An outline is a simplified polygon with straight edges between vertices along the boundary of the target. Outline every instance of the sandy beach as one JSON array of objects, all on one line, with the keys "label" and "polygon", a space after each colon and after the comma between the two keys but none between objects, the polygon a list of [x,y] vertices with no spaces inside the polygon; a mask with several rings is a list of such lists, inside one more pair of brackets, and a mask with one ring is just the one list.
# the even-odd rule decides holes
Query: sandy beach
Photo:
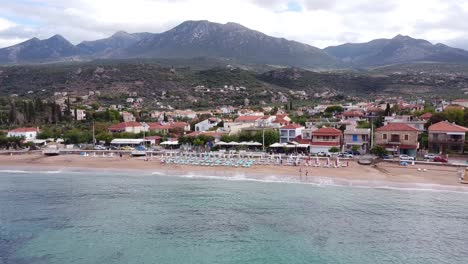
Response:
[{"label": "sandy beach", "polygon": [[[349,167],[337,168],[321,168],[296,166],[255,165],[250,168],[192,166],[171,164],[163,164],[156,158],[147,162],[141,158],[132,158],[127,156],[110,158],[98,157],[85,157],[76,155],[44,156],[40,154],[9,155],[0,156],[0,169],[7,170],[49,170],[72,171],[98,170],[103,171],[136,171],[166,175],[205,176],[231,178],[235,177],[248,179],[293,182],[307,182],[320,184],[357,185],[378,187],[387,186],[412,188],[447,189],[461,191],[468,191],[468,187],[460,184],[458,179],[460,168],[446,166],[424,165],[401,167],[394,163],[383,162],[373,166],[360,165],[355,162],[350,162]],[[309,176],[305,175],[307,170]]]}]

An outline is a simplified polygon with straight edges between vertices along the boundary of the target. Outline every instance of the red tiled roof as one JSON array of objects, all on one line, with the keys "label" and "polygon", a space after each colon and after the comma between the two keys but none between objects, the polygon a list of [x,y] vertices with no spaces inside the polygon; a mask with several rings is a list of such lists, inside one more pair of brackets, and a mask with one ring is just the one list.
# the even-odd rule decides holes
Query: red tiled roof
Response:
[{"label": "red tiled roof", "polygon": [[367,107],[367,112],[377,112],[384,111],[380,108],[376,107],[369,107],[368,109]]},{"label": "red tiled roof", "polygon": [[189,124],[185,122],[174,122],[170,124],[172,125],[170,126],[175,127],[181,127],[183,128]]},{"label": "red tiled roof", "polygon": [[34,132],[38,132],[38,128],[34,127],[21,127],[23,128],[18,128],[8,131],[14,133],[19,133]]},{"label": "red tiled roof", "polygon": [[171,125],[167,124],[163,124],[152,122],[148,123],[147,124],[150,130],[162,130],[174,128]]},{"label": "red tiled roof", "polygon": [[302,128],[304,127],[298,124],[290,124],[282,127],[280,128],[282,129],[293,129]]},{"label": "red tiled roof", "polygon": [[447,110],[464,110],[464,106],[456,105],[449,105],[445,107],[444,110],[444,111]]},{"label": "red tiled roof", "polygon": [[325,136],[329,135],[336,136],[342,135],[342,131],[337,129],[328,127],[323,127],[325,128],[321,128],[314,131],[312,131],[312,135],[315,136],[319,136],[325,135]]},{"label": "red tiled roof", "polygon": [[376,131],[417,131],[419,130],[406,124],[400,123],[391,123],[376,129]]},{"label": "red tiled roof", "polygon": [[426,113],[420,116],[421,119],[430,119],[433,115],[433,114],[429,112],[427,113]]},{"label": "red tiled roof", "polygon": [[362,112],[358,111],[347,111],[349,112],[345,112],[341,115],[348,117],[360,117],[365,115]]},{"label": "red tiled roof", "polygon": [[440,122],[432,125],[427,129],[431,132],[433,131],[450,132],[468,132],[468,128],[451,123],[447,121],[442,121]]},{"label": "red tiled roof", "polygon": [[455,99],[457,100],[453,100],[452,102],[468,102],[468,99]]},{"label": "red tiled roof", "polygon": [[123,122],[116,124],[112,125],[107,129],[112,130],[118,130],[125,129],[127,127],[140,127],[142,126],[141,123],[133,121],[131,122]]},{"label": "red tiled roof", "polygon": [[258,120],[262,118],[264,116],[240,116],[234,120],[236,121],[234,122],[253,122]]},{"label": "red tiled roof", "polygon": [[302,136],[298,136],[292,140],[300,144],[310,144],[311,142],[311,140],[309,139],[303,139]]}]

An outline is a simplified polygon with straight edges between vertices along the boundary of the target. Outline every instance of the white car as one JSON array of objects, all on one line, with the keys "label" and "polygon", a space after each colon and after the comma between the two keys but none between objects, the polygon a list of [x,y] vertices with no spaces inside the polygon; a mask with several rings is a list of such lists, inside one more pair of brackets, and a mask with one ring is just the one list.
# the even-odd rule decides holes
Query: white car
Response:
[{"label": "white car", "polygon": [[401,160],[411,160],[411,161],[415,160],[414,157],[404,154],[402,155],[400,155],[399,158]]},{"label": "white car", "polygon": [[95,145],[94,148],[96,150],[106,150],[107,148],[105,146],[99,145]]},{"label": "white car", "polygon": [[425,154],[424,157],[424,159],[430,159],[431,160],[435,158],[436,157],[438,157],[438,155],[434,154]]}]

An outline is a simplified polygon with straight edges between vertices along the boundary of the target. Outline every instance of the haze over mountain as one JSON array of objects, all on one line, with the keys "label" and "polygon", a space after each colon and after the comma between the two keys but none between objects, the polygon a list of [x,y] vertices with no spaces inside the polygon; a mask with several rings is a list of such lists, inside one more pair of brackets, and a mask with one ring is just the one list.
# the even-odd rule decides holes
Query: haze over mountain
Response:
[{"label": "haze over mountain", "polygon": [[384,65],[400,63],[417,62],[435,62],[458,63],[468,63],[468,51],[450,47],[440,43],[434,45],[427,40],[419,39],[415,39],[408,36],[398,35],[391,39],[379,39],[364,43],[349,43],[337,46],[328,47],[323,50],[329,54],[337,58],[342,63],[346,65],[363,67]]},{"label": "haze over mountain", "polygon": [[162,33],[128,33],[120,31],[107,38],[93,41],[85,41],[75,46],[58,34],[44,41],[34,38],[10,47],[0,49],[0,64],[18,64],[100,59],[154,58],[185,59],[202,57],[220,59],[237,64],[251,64],[298,67],[313,69],[330,69],[348,67],[367,67],[399,63],[424,62],[468,63],[468,52],[461,49],[452,48],[442,44],[434,45],[427,41],[399,35],[392,39],[377,39],[367,43],[353,44],[344,44],[339,46],[329,47],[323,50],[298,42],[269,36],[235,23],[218,24],[207,21],[186,21],[172,29]]},{"label": "haze over mountain", "polygon": [[0,49],[0,63],[5,64],[17,64],[29,62],[54,61],[59,61],[65,58],[75,56],[80,54],[79,49],[63,37],[60,35],[55,35],[48,39],[41,40],[34,38],[7,48]]}]

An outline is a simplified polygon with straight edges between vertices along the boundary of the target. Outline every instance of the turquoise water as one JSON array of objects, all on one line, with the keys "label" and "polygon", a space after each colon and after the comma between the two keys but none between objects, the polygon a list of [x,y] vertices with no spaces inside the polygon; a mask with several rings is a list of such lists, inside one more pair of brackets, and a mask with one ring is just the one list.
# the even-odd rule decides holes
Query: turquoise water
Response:
[{"label": "turquoise water", "polygon": [[465,264],[468,260],[468,194],[447,192],[388,190],[330,186],[320,187],[314,185],[170,177],[153,175],[88,173],[2,173],[0,175],[0,263],[101,263],[302,263],[344,263],[348,264],[383,263],[436,263]]}]

